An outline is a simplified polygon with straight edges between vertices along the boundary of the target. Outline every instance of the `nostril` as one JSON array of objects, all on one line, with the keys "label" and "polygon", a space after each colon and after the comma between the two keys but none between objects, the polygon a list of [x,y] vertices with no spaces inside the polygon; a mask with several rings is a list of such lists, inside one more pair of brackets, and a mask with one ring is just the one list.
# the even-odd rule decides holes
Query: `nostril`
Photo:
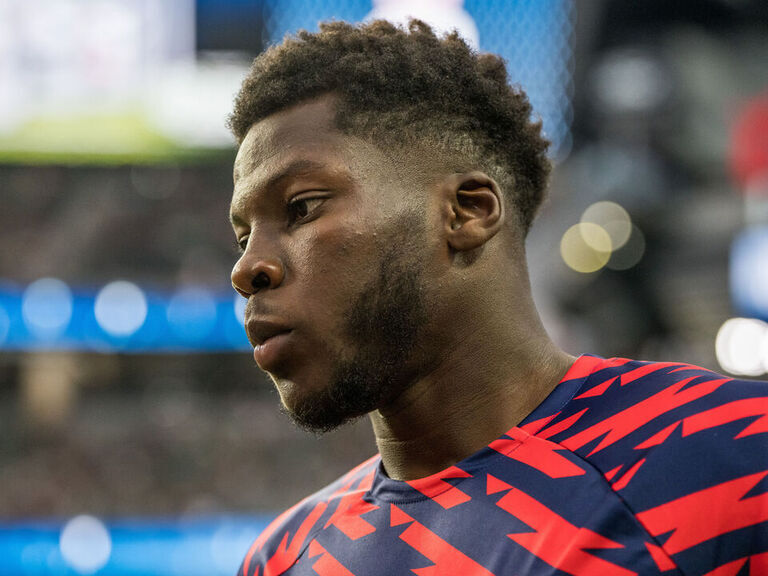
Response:
[{"label": "nostril", "polygon": [[252,282],[252,287],[257,291],[263,288],[269,287],[271,283],[269,276],[264,272],[259,272],[255,277]]}]

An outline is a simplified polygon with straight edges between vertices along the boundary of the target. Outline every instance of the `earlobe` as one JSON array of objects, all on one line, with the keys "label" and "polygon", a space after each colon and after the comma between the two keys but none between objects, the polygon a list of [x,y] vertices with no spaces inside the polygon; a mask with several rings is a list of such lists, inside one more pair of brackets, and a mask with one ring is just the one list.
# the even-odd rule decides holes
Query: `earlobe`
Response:
[{"label": "earlobe", "polygon": [[451,205],[450,220],[447,227],[449,245],[456,251],[468,251],[481,247],[500,230],[505,214],[504,204],[498,184],[483,172],[476,171],[452,175],[445,181],[447,198]]}]

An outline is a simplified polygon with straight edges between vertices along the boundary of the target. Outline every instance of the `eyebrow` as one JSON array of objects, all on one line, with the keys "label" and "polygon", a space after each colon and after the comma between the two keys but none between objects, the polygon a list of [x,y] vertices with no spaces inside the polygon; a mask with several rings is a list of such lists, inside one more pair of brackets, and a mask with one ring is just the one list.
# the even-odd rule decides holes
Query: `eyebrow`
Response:
[{"label": "eyebrow", "polygon": [[[266,190],[272,189],[281,185],[284,180],[297,177],[311,172],[325,169],[326,165],[317,161],[305,159],[294,160],[279,172],[271,177],[263,184],[259,185],[259,188]],[[229,218],[233,225],[247,226],[246,222],[236,214],[230,213]]]}]

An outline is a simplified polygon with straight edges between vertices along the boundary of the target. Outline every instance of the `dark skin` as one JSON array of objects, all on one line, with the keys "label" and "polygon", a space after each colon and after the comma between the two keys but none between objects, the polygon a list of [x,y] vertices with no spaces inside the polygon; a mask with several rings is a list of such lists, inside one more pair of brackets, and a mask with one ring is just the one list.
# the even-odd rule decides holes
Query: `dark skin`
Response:
[{"label": "dark skin", "polygon": [[418,270],[418,295],[428,311],[411,347],[393,371],[389,391],[369,413],[385,470],[392,479],[411,480],[439,472],[474,453],[524,419],[551,392],[575,359],[554,346],[542,327],[531,296],[523,248],[524,236],[495,181],[480,171],[457,172],[425,162],[417,180],[411,176],[420,167],[418,151],[408,151],[406,163],[363,139],[341,133],[334,125],[334,98],[327,95],[281,111],[253,124],[241,145],[235,163],[231,218],[235,235],[243,251],[232,272],[233,287],[247,298],[246,329],[254,345],[275,331],[286,331],[272,342],[270,354],[256,355],[259,366],[271,376],[289,414],[305,398],[329,386],[339,362],[353,361],[360,344],[344,331],[344,317],[350,305],[376,279],[385,258]]}]

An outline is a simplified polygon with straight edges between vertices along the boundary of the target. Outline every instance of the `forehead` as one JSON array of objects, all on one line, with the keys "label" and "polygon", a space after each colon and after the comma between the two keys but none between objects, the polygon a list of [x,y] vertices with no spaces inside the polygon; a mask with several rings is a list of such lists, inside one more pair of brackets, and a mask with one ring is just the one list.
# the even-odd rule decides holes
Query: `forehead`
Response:
[{"label": "forehead", "polygon": [[254,124],[249,130],[240,146],[234,165],[234,179],[236,186],[242,178],[247,178],[288,157],[317,156],[324,153],[337,152],[342,148],[345,138],[335,127],[334,122],[335,109],[329,97],[294,106],[271,115]]},{"label": "forehead", "polygon": [[272,184],[303,175],[322,174],[336,182],[353,182],[367,189],[379,188],[382,180],[389,182],[396,169],[388,155],[371,142],[355,136],[342,133],[335,125],[335,110],[334,101],[329,95],[315,100],[311,100],[272,114],[251,126],[240,146],[234,165],[234,189],[230,209],[230,216],[233,222],[239,220],[238,214],[244,213],[253,197],[270,188]]}]

